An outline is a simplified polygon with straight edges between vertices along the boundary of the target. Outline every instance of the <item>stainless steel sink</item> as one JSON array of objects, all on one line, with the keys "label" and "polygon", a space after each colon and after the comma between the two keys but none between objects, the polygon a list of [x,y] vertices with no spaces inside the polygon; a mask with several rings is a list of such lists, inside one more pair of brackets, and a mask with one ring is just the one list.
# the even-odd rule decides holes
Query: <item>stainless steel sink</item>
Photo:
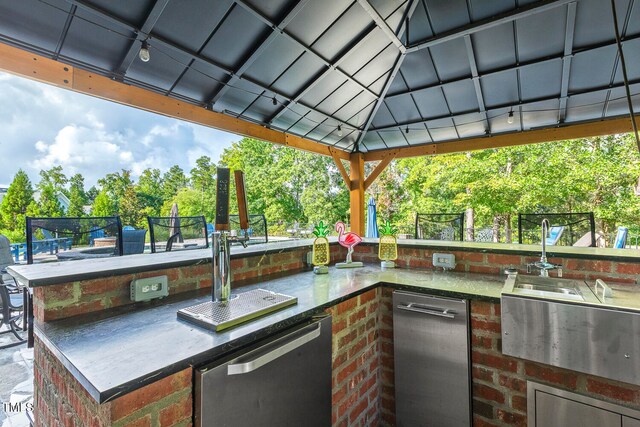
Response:
[{"label": "stainless steel sink", "polygon": [[640,385],[640,350],[638,337],[640,333],[640,314],[636,312],[612,309],[602,304],[584,281],[558,278],[509,274],[502,291],[501,302],[502,352],[507,355],[628,383]]},{"label": "stainless steel sink", "polygon": [[518,295],[529,296],[552,299],[558,299],[587,302],[599,302],[596,297],[584,281],[549,277],[531,276],[515,274],[510,274],[507,278],[503,289],[503,293],[509,293]]}]

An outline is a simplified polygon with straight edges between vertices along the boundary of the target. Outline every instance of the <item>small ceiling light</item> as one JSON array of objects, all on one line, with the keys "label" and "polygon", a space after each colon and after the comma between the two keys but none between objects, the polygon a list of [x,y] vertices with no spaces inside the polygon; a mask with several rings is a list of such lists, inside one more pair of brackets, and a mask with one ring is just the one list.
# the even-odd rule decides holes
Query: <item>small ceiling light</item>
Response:
[{"label": "small ceiling light", "polygon": [[507,122],[509,124],[513,124],[514,122],[514,115],[513,111],[510,111],[508,115]]},{"label": "small ceiling light", "polygon": [[408,125],[405,130],[405,133],[408,134],[409,132],[409,130]]},{"label": "small ceiling light", "polygon": [[343,132],[341,126],[342,125],[338,125],[337,129],[337,133],[339,137],[342,137],[343,136]]},{"label": "small ceiling light", "polygon": [[277,106],[277,100],[275,96],[272,98],[272,104],[275,106]]},{"label": "small ceiling light", "polygon": [[143,41],[142,44],[141,48],[139,51],[139,56],[140,60],[144,62],[148,62],[150,59],[149,45],[148,45],[147,41]]}]

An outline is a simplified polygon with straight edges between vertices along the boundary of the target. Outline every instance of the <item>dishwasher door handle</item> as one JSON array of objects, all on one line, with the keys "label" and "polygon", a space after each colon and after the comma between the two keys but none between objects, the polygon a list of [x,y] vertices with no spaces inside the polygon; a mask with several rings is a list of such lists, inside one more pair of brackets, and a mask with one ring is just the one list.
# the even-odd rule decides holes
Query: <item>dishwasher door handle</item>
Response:
[{"label": "dishwasher door handle", "polygon": [[396,307],[401,310],[414,312],[417,313],[453,319],[455,318],[456,312],[445,309],[429,307],[421,304],[415,303],[410,303],[406,304],[400,304]]},{"label": "dishwasher door handle", "polygon": [[278,347],[249,361],[241,363],[228,365],[227,370],[227,375],[233,375],[249,373],[267,364],[313,340],[320,336],[321,332],[321,324],[317,322],[317,327],[309,332],[290,340]]}]

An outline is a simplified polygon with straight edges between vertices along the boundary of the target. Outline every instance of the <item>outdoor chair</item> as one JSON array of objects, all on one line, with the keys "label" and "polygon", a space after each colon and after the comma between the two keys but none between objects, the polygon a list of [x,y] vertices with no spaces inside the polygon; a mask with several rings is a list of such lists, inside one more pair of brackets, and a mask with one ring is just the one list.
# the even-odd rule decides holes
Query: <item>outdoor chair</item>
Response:
[{"label": "outdoor chair", "polygon": [[626,243],[628,234],[628,228],[626,227],[618,227],[617,233],[614,241],[613,248],[615,248],[622,249],[626,247]]},{"label": "outdoor chair", "polygon": [[[518,243],[523,244],[541,244],[541,231],[542,221],[545,219],[550,223],[549,234],[545,239],[547,245],[571,246],[575,245],[580,246],[596,247],[595,221],[593,212],[585,212],[583,213],[550,213],[518,214]],[[588,234],[588,238],[583,237]]]},{"label": "outdoor chair", "polygon": [[162,251],[167,252],[177,250],[186,250],[207,248],[209,244],[207,224],[204,216],[170,216],[168,217],[147,217],[149,227],[151,251],[153,253]]},{"label": "outdoor chair", "polygon": [[554,226],[550,228],[548,237],[546,237],[546,245],[551,245],[549,246],[557,245],[558,242],[564,231],[565,227],[563,226]]},{"label": "outdoor chair", "polygon": [[14,280],[12,276],[7,273],[7,267],[16,264],[12,253],[11,246],[9,239],[5,235],[0,235],[0,275],[1,273],[0,283],[5,283],[8,287],[9,291],[17,290],[17,285]]},{"label": "outdoor chair", "polygon": [[[112,217],[58,217],[54,218],[26,217],[27,263],[54,261],[64,261],[77,259],[98,258],[122,255],[122,228],[119,216]],[[54,239],[40,239],[47,236]]]},{"label": "outdoor chair", "polygon": [[[249,238],[247,244],[253,244],[268,243],[268,234],[266,218],[264,214],[250,214],[248,220],[249,227],[247,230],[247,234]],[[244,231],[240,228],[239,215],[229,215],[229,219],[230,231],[234,232],[240,237],[244,236]]]},{"label": "outdoor chair", "polygon": [[132,228],[128,229],[125,227],[122,232],[123,250],[122,249],[123,255],[139,254],[144,253],[145,245],[145,239],[147,231],[146,229],[141,229],[137,230]]},{"label": "outdoor chair", "polygon": [[474,241],[479,242],[492,242],[493,240],[493,229],[489,228],[482,228],[484,229],[479,229],[475,235]]},{"label": "outdoor chair", "polygon": [[416,239],[436,240],[447,241],[463,241],[464,213],[443,213],[425,214],[417,213],[416,215],[414,235]]},{"label": "outdoor chair", "polygon": [[23,311],[23,297],[21,293],[11,293],[5,283],[0,283],[0,329],[6,326],[7,330],[0,330],[0,334],[5,334],[10,333],[14,335],[18,341],[11,342],[7,344],[0,345],[0,349],[3,349],[16,346],[24,343],[27,341],[18,333],[24,330],[23,325],[24,320]]}]

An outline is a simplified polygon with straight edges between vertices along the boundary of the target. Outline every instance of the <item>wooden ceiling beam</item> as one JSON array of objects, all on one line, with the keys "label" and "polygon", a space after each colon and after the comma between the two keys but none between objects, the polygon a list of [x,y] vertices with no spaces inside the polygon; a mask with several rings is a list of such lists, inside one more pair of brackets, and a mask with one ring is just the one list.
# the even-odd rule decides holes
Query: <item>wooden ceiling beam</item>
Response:
[{"label": "wooden ceiling beam", "polygon": [[278,144],[318,154],[350,160],[350,153],[316,142],[311,140],[219,113],[147,90],[115,81],[101,75],[80,69],[24,50],[0,43],[0,70],[16,75],[136,108],[174,118]]},{"label": "wooden ceiling beam", "polygon": [[[559,127],[504,134],[487,137],[472,138],[446,142],[427,144],[403,148],[395,148],[391,150],[382,150],[372,151],[365,154],[365,161],[376,161],[383,160],[390,151],[397,151],[396,158],[402,158],[473,151],[485,149],[540,143],[581,138],[632,132],[633,130],[631,120],[627,117],[618,117],[610,119],[566,125]],[[636,123],[640,125],[640,118],[636,118]]]}]

